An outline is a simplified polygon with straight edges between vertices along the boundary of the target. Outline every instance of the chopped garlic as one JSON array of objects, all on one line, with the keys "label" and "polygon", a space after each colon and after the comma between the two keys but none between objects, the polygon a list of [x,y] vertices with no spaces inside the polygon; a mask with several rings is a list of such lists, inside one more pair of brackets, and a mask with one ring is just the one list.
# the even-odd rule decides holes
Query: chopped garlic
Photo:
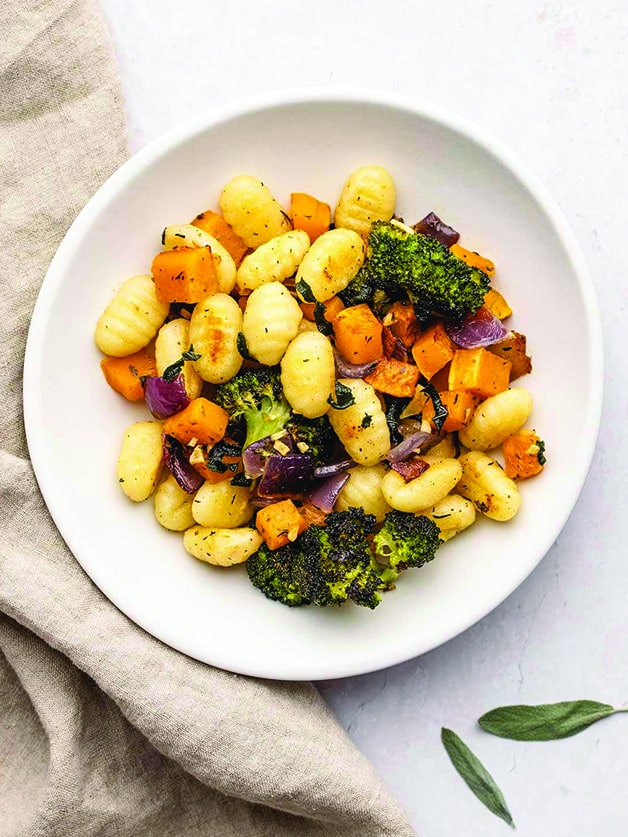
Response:
[{"label": "chopped garlic", "polygon": [[191,465],[203,463],[205,462],[205,457],[203,447],[198,444],[194,449],[191,455],[189,460]]},{"label": "chopped garlic", "polygon": [[414,235],[415,231],[410,227],[404,223],[394,218],[390,220],[390,224],[409,234]]},{"label": "chopped garlic", "polygon": [[273,445],[273,447],[276,451],[282,455],[288,454],[291,450],[289,446],[282,442],[278,440],[276,440]]},{"label": "chopped garlic", "polygon": [[288,540],[293,543],[297,538],[299,534],[300,527],[298,525],[294,525],[288,529],[287,534]]}]

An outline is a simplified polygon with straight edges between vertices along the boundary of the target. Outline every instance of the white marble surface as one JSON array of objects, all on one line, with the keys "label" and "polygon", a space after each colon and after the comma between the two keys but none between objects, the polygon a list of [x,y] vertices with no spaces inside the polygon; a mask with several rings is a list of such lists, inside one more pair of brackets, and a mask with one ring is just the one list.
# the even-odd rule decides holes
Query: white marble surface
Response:
[{"label": "white marble surface", "polygon": [[402,92],[444,106],[476,120],[510,145],[550,187],[580,239],[598,289],[606,342],[606,389],[603,430],[589,480],[569,524],[536,572],[501,607],[464,635],[424,657],[383,672],[319,685],[356,744],[373,762],[405,806],[418,832],[426,837],[489,837],[506,833],[506,826],[483,809],[456,777],[438,741],[442,724],[456,729],[480,755],[501,784],[522,837],[616,836],[628,832],[628,720],[625,715],[605,721],[574,739],[546,744],[522,744],[495,739],[479,731],[474,721],[484,710],[510,702],[539,702],[586,697],[621,704],[628,703],[628,560],[625,487],[628,481],[626,339],[626,228],[628,224],[628,65],[625,48],[628,31],[627,0],[547,0],[451,0],[447,3],[320,0],[316,3],[185,0],[101,0],[120,61],[133,150],[193,114],[242,96],[289,87],[349,85]]}]

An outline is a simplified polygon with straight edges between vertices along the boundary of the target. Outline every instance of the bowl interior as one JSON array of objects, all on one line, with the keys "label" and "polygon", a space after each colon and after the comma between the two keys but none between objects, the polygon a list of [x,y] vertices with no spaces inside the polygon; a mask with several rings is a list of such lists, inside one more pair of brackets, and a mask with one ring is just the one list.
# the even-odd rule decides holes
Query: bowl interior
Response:
[{"label": "bowl interior", "polygon": [[[161,640],[203,661],[241,673],[286,679],[327,678],[369,671],[410,658],[456,635],[495,607],[523,580],[552,544],[575,502],[592,454],[598,422],[600,361],[594,302],[569,237],[544,200],[485,141],[480,142],[451,123],[395,105],[337,100],[287,102],[199,122],[148,148],[119,171],[92,200],[68,234],[48,274],[33,320],[26,362],[25,401],[29,446],[41,488],[62,535],[91,578],[123,612]],[[461,244],[491,257],[498,267],[494,285],[503,291],[514,311],[510,326],[526,334],[535,372],[517,383],[529,388],[536,402],[530,423],[547,442],[548,463],[543,476],[522,485],[523,503],[519,516],[507,525],[485,521],[446,545],[433,565],[407,573],[374,613],[352,606],[324,612],[313,607],[289,609],[269,601],[250,585],[244,569],[222,570],[203,565],[184,553],[181,536],[161,529],[154,520],[151,500],[138,506],[127,501],[115,483],[115,464],[124,427],[147,416],[144,406],[130,405],[104,385],[93,337],[95,322],[118,285],[131,274],[148,272],[165,224],[189,221],[198,212],[216,206],[222,185],[236,173],[251,173],[261,178],[285,207],[292,190],[310,192],[334,205],[348,172],[373,161],[391,170],[398,188],[398,213],[412,223],[432,209],[462,233]]]}]

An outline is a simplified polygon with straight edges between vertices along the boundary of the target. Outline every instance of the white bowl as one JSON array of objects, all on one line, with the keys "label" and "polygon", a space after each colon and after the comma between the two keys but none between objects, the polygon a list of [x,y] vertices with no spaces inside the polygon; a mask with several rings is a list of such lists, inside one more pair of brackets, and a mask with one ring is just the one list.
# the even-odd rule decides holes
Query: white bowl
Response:
[{"label": "white bowl", "polygon": [[[24,397],[28,444],[40,487],[61,534],[87,573],[118,608],[158,639],[202,661],[246,675],[297,680],[333,678],[367,672],[407,660],[456,636],[492,610],[524,580],[554,542],[577,500],[593,454],[600,416],[602,385],[602,346],[595,298],[579,247],[557,207],[537,181],[499,144],[459,118],[396,97],[314,92],[268,98],[224,108],[188,122],[147,147],[121,167],[88,203],[67,234],[50,267],[35,308],[26,353]],[[542,476],[521,484],[522,510],[510,524],[485,521],[444,546],[436,561],[419,571],[409,571],[374,612],[351,605],[339,609],[289,608],[269,601],[249,583],[244,567],[224,571],[198,562],[184,552],[181,536],[164,531],[154,520],[151,501],[135,506],[122,495],[115,481],[115,464],[124,427],[147,416],[143,405],[131,405],[105,386],[93,340],[95,322],[118,285],[131,274],[147,272],[165,224],[188,221],[198,212],[216,205],[221,186],[236,173],[249,173],[261,178],[285,206],[292,190],[310,192],[333,205],[348,173],[366,163],[379,163],[391,170],[399,191],[397,212],[412,222],[432,209],[462,233],[461,243],[493,258],[497,266],[496,283],[515,310],[510,326],[527,334],[535,372],[519,382],[533,392],[536,406],[530,422],[546,440],[548,463]]]}]

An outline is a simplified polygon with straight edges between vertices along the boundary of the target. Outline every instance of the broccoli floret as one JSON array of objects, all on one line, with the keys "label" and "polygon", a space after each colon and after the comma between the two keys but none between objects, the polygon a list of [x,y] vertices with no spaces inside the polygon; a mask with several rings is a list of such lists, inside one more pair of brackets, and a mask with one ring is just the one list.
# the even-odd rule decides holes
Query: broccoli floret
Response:
[{"label": "broccoli floret", "polygon": [[384,291],[391,299],[398,298],[400,291],[404,291],[413,303],[419,317],[424,319],[433,313],[440,314],[458,322],[479,309],[490,286],[490,281],[487,275],[478,269],[470,267],[434,238],[418,233],[412,234],[388,222],[376,221],[372,226],[368,238],[367,259],[346,292],[349,296],[354,293],[353,286],[355,282],[355,294],[368,287]]},{"label": "broccoli floret", "polygon": [[386,514],[383,526],[372,540],[377,558],[388,565],[380,570],[380,576],[385,586],[392,584],[401,571],[410,567],[420,567],[434,559],[437,550],[441,543],[438,527],[429,517],[394,510]]},{"label": "broccoli floret", "polygon": [[291,606],[313,603],[319,606],[340,605],[350,599],[359,605],[374,608],[380,603],[381,597],[378,591],[382,585],[367,539],[375,524],[375,517],[364,513],[362,509],[353,508],[347,511],[330,513],[326,519],[326,525],[313,524],[292,543],[273,551],[263,545],[246,561],[249,578],[267,597]]},{"label": "broccoli floret", "polygon": [[273,550],[263,544],[248,560],[246,564],[249,577],[254,586],[261,590],[269,599],[276,600],[288,606],[296,606],[310,604],[304,597],[292,579],[292,564],[294,553],[292,544]]},{"label": "broccoli floret", "polygon": [[228,412],[231,420],[243,417],[246,424],[246,437],[244,443],[244,449],[255,441],[283,430],[291,415],[290,407],[283,394],[278,367],[265,368],[243,371],[217,388],[216,402]]},{"label": "broccoli floret", "polygon": [[371,550],[367,539],[375,524],[375,516],[366,513],[361,509],[353,508],[346,511],[330,513],[326,519],[326,526],[312,524],[296,541],[297,549],[293,564],[293,577],[302,593],[307,599],[320,606],[339,605],[349,599],[362,606],[375,608],[382,599],[377,589],[382,585],[373,565]]},{"label": "broccoli floret", "polygon": [[307,444],[307,451],[303,448],[302,452],[308,452],[312,454],[315,467],[328,462],[334,450],[337,440],[327,416],[314,419],[308,419],[299,415],[295,415],[288,422],[286,427],[299,451]]}]

